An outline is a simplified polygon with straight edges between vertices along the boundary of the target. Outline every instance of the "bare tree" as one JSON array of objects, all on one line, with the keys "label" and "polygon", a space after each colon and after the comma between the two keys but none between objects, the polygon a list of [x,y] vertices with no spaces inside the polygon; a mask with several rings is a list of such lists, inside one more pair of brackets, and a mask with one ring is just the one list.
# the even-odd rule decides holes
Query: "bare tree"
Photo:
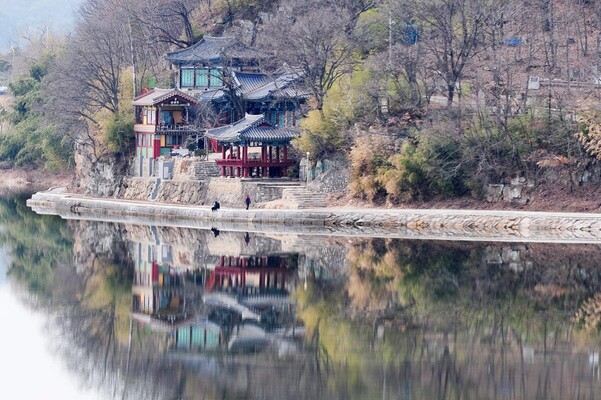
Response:
[{"label": "bare tree", "polygon": [[198,0],[146,0],[137,2],[137,11],[134,15],[137,22],[146,27],[149,31],[151,38],[157,43],[174,45],[181,48],[191,46],[195,41],[195,37],[192,25],[192,16],[193,12],[200,3]]},{"label": "bare tree", "polygon": [[[122,111],[121,104],[123,97],[122,83],[123,74],[131,64],[131,52],[128,26],[123,19],[123,15],[111,0],[88,0],[80,9],[79,22],[76,30],[69,39],[63,52],[50,72],[46,92],[49,99],[48,104],[52,109],[48,114],[66,136],[70,137],[80,155],[85,154],[93,164],[106,154],[106,149],[102,144],[99,116],[103,110],[110,115],[115,115]],[[52,110],[61,109],[60,116]]]},{"label": "bare tree", "polygon": [[490,19],[489,2],[482,0],[433,0],[429,1],[407,0],[400,0],[395,6],[411,11],[416,21],[423,29],[422,38],[429,57],[426,61],[430,63],[430,67],[436,71],[446,84],[447,99],[448,105],[452,105],[457,88],[463,77],[465,67],[483,48],[482,43],[479,42],[484,28]]},{"label": "bare tree", "polygon": [[292,1],[285,1],[276,15],[265,27],[259,39],[259,43],[264,47],[273,51],[277,61],[286,63],[302,71],[306,86],[313,96],[318,110],[322,110],[326,93],[339,78],[352,69],[353,65],[353,51],[354,47],[351,36],[354,17],[347,8],[336,8],[332,5],[326,4],[316,1],[298,4]]}]

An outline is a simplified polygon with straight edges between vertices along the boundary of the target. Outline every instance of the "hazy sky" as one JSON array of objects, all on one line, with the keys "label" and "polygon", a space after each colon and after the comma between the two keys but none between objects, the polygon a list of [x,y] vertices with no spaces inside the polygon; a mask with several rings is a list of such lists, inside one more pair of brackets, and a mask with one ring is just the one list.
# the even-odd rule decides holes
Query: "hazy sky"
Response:
[{"label": "hazy sky", "polygon": [[23,32],[29,29],[33,31],[40,27],[49,26],[53,32],[68,32],[73,28],[74,20],[74,12],[84,0],[0,0],[0,51],[5,52],[10,49],[10,42],[19,43],[19,38]]},{"label": "hazy sky", "polygon": [[60,355],[53,351],[53,342],[58,339],[50,335],[47,326],[47,318],[39,311],[32,309],[19,300],[17,290],[11,286],[10,280],[5,280],[5,272],[10,259],[3,248],[0,248],[0,320],[3,324],[0,333],[0,398],[5,399],[82,400],[97,400],[101,398],[100,394],[91,389],[83,386],[77,376],[67,369],[63,360]]},{"label": "hazy sky", "polygon": [[0,317],[4,321],[0,338],[0,375],[2,379],[2,384],[0,388],[0,397],[4,399],[89,400],[99,399],[100,395],[89,388],[84,388],[72,372],[68,371],[61,357],[52,351],[51,337],[48,333],[44,316],[29,309],[20,302],[11,291],[9,286],[0,283]]}]

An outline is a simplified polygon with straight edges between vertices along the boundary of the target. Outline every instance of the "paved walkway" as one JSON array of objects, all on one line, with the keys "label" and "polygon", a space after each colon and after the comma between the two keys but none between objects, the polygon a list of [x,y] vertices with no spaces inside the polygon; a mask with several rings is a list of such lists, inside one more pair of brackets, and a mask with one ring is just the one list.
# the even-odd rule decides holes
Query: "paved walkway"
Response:
[{"label": "paved walkway", "polygon": [[72,194],[51,191],[37,193],[27,203],[37,213],[59,215],[64,218],[110,221],[140,224],[182,226],[203,229],[217,228],[227,230],[273,232],[306,234],[357,236],[375,236],[426,239],[451,240],[563,242],[586,243],[601,243],[601,214],[549,212],[502,211],[488,210],[408,209],[388,209],[344,207],[305,209],[252,209],[247,211],[243,209],[223,208],[213,213],[208,206],[169,204],[144,201],[91,198]]}]

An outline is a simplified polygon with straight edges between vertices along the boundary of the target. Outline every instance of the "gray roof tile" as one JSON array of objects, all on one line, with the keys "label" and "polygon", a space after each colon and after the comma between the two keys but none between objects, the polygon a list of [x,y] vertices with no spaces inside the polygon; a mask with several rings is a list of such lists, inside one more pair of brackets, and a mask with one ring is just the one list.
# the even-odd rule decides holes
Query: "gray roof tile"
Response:
[{"label": "gray roof tile", "polygon": [[299,136],[298,130],[282,127],[275,127],[268,125],[263,116],[264,115],[255,115],[247,114],[244,118],[233,124],[208,130],[205,135],[209,138],[215,139],[221,142],[234,143],[245,142],[287,142]]},{"label": "gray roof tile", "polygon": [[194,64],[220,64],[223,60],[224,55],[233,59],[246,62],[258,60],[264,58],[264,54],[256,50],[245,45],[234,37],[214,37],[206,36],[190,47],[169,53],[164,58],[172,63],[193,65]]}]

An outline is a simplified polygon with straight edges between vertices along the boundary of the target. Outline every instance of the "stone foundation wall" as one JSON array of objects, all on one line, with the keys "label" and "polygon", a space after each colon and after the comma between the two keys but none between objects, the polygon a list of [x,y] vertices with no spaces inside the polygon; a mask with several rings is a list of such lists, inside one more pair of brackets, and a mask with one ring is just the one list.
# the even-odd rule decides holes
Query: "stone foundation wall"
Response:
[{"label": "stone foundation wall", "polygon": [[521,204],[525,204],[529,202],[530,198],[526,193],[526,188],[530,188],[535,185],[531,182],[527,181],[526,178],[520,177],[512,180],[507,184],[489,184],[486,188],[485,194],[487,202],[502,202],[500,201],[511,202]]},{"label": "stone foundation wall", "polygon": [[193,180],[187,181],[162,180],[159,185],[154,201],[193,204],[206,204],[206,189],[207,185],[205,182]]},{"label": "stone foundation wall", "polygon": [[150,200],[162,202],[183,203],[198,205],[209,205],[217,200],[222,206],[243,208],[246,195],[250,195],[253,204],[266,202],[281,198],[285,183],[257,181],[248,181],[232,178],[213,178],[200,180],[188,179],[158,180],[158,187],[156,178],[130,178],[126,180],[121,198],[131,200]]},{"label": "stone foundation wall", "polygon": [[151,193],[157,179],[147,178],[130,177],[125,180],[121,196],[122,198],[127,199],[149,200]]}]

